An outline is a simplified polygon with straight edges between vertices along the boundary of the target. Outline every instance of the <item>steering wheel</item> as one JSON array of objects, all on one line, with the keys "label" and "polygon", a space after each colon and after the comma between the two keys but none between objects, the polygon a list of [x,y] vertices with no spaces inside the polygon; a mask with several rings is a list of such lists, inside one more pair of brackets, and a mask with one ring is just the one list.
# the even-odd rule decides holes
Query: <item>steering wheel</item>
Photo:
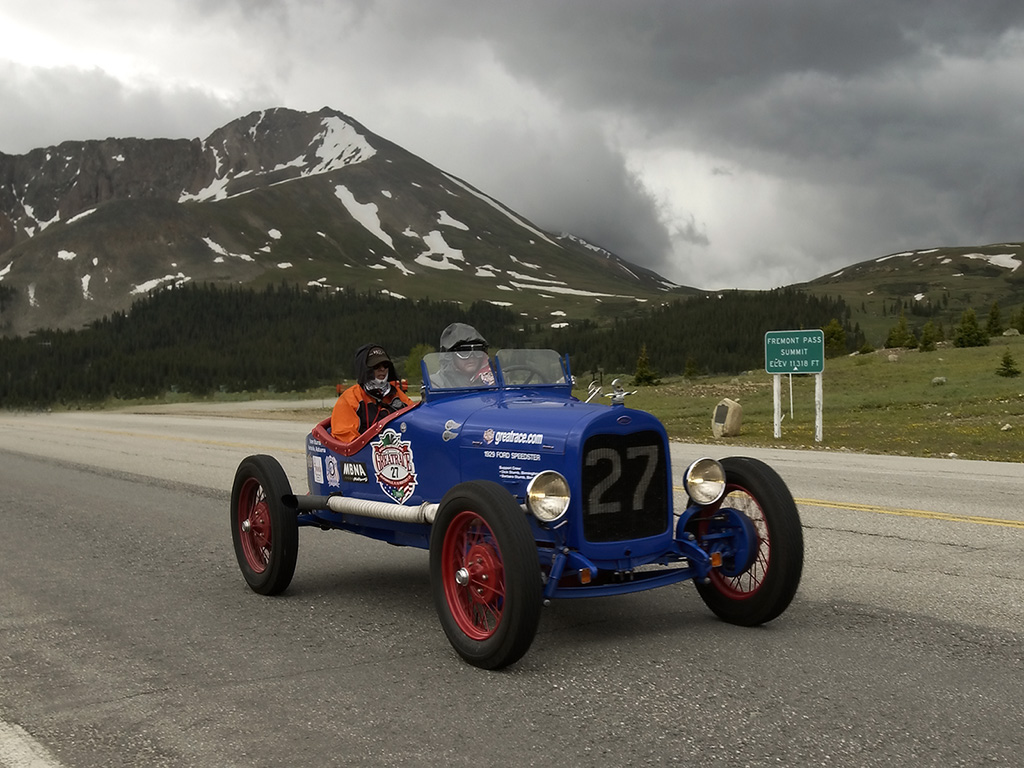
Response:
[{"label": "steering wheel", "polygon": [[[543,381],[547,376],[541,369],[530,363],[523,363],[502,367],[502,372],[507,384],[516,385],[525,385],[529,384],[535,380]],[[508,375],[513,373],[524,374],[522,382],[514,380],[519,377]]]}]

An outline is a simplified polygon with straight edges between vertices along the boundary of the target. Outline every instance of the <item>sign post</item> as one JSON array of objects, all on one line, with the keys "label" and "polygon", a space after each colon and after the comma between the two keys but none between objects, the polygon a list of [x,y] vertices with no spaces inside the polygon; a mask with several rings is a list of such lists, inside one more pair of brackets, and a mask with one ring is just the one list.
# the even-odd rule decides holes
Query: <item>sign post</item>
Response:
[{"label": "sign post", "polygon": [[[809,330],[771,331],[765,333],[765,371],[773,375],[774,413],[774,438],[781,438],[781,375],[790,373],[790,383],[792,374],[815,374],[815,440],[820,443],[823,438],[823,392],[822,375],[824,367],[824,332],[818,328]],[[791,408],[792,410],[792,389],[790,389]]]}]

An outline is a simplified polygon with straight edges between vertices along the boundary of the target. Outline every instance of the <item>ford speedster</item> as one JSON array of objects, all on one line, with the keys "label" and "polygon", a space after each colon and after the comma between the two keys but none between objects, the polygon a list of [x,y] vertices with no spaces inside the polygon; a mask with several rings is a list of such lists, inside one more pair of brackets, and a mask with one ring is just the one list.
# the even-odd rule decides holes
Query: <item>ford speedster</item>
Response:
[{"label": "ford speedster", "polygon": [[[295,494],[280,463],[268,455],[247,456],[237,469],[231,496],[231,529],[237,561],[248,585],[259,594],[278,594],[288,587],[296,566],[300,526],[346,531],[397,545],[428,549],[431,590],[442,628],[454,649],[470,664],[494,670],[516,662],[529,649],[537,630],[543,605],[552,600],[623,594],[691,580],[707,607],[725,622],[753,627],[779,617],[794,597],[803,569],[803,539],[797,508],[783,480],[766,464],[750,457],[697,458],[674,480],[668,439],[662,423],[649,413],[626,407],[620,387],[606,395],[593,385],[587,401],[574,397],[568,357],[549,350],[500,350],[493,359],[493,383],[461,387],[440,386],[437,375],[452,352],[425,355],[420,400],[346,444],[331,437],[329,417],[315,426],[305,440],[308,494]],[[674,505],[675,491],[686,504]]]}]

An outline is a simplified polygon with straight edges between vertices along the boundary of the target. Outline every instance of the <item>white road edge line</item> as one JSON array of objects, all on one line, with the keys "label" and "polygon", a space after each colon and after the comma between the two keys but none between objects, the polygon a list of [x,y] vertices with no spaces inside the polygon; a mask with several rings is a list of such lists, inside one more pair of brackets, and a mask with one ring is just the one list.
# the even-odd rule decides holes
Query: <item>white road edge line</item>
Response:
[{"label": "white road edge line", "polygon": [[19,726],[0,720],[0,766],[7,768],[62,768],[61,764],[55,760],[46,748]]}]

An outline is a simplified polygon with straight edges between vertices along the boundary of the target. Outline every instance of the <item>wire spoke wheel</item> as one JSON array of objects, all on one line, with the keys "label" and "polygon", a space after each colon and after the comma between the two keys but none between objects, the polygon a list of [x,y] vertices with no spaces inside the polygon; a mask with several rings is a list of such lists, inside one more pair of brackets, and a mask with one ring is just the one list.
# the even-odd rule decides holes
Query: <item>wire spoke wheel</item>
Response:
[{"label": "wire spoke wheel", "polygon": [[[768,524],[763,511],[755,496],[744,488],[734,485],[729,485],[718,507],[734,510],[744,515],[750,522],[756,534],[755,549],[748,567],[736,575],[732,575],[720,568],[713,570],[710,575],[711,580],[719,591],[735,599],[744,599],[756,593],[763,585],[770,566],[772,545]],[[700,521],[699,528],[703,536],[709,528],[709,518],[704,518]]]},{"label": "wire spoke wheel", "polygon": [[481,668],[498,669],[513,663],[522,657],[532,642],[539,622],[542,586],[536,545],[524,512],[504,488],[490,481],[472,481],[456,486],[442,500],[431,533],[431,588],[439,619],[451,645],[466,661]]},{"label": "wire spoke wheel", "polygon": [[747,457],[730,457],[721,462],[726,471],[726,494],[717,507],[695,519],[694,529],[699,543],[710,551],[724,531],[730,531],[732,555],[724,558],[721,566],[712,569],[706,582],[695,581],[696,588],[707,606],[724,621],[745,626],[752,626],[771,621],[786,609],[795,595],[802,573],[804,546],[798,510],[786,485],[776,472],[763,462]]},{"label": "wire spoke wheel", "polygon": [[236,558],[243,576],[250,587],[260,594],[278,594],[289,586],[296,565],[298,542],[298,527],[295,513],[284,506],[282,498],[291,494],[291,488],[284,471],[276,460],[268,456],[250,456],[243,460],[236,471],[231,500],[231,529]]},{"label": "wire spoke wheel", "polygon": [[247,478],[243,484],[237,508],[237,523],[239,528],[242,549],[247,563],[254,572],[263,574],[270,562],[272,549],[270,515],[264,489],[256,478]]},{"label": "wire spoke wheel", "polygon": [[450,525],[443,545],[442,574],[446,595],[454,620],[467,636],[475,640],[483,640],[493,636],[501,622],[505,596],[504,568],[499,547],[490,528],[480,516],[471,511],[463,511],[457,515]]}]

